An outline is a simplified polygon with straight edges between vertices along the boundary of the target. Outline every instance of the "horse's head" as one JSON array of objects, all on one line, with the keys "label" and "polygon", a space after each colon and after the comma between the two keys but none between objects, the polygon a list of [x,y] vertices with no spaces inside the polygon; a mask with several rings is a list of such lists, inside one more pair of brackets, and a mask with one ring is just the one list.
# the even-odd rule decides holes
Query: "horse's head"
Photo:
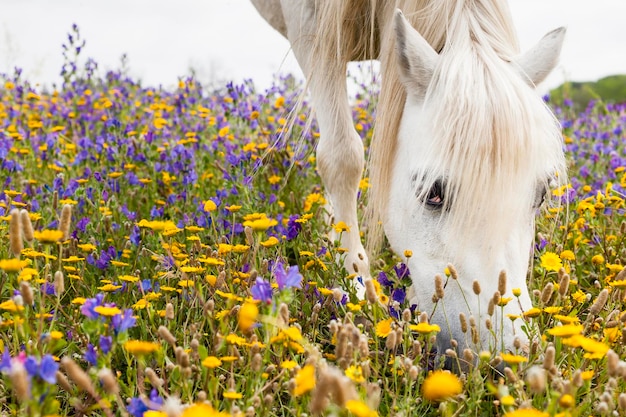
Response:
[{"label": "horse's head", "polygon": [[[550,182],[565,180],[565,167],[559,125],[534,89],[534,85],[542,81],[556,65],[564,36],[564,29],[558,29],[548,34],[527,54],[516,56],[515,48],[499,37],[497,27],[473,15],[461,16],[451,21],[445,46],[438,54],[398,11],[395,20],[398,70],[407,98],[400,125],[385,222],[385,233],[397,254],[409,249],[413,254],[409,261],[414,290],[414,302],[442,328],[437,340],[440,350],[449,346],[450,338],[454,338],[461,348],[512,350],[517,336],[523,345],[529,342],[523,330],[524,318],[511,319],[532,307],[526,280],[534,233],[534,217],[546,194]],[[446,281],[444,271],[449,262],[455,267],[459,279],[448,278],[443,298],[434,304],[434,277],[439,274]],[[464,334],[459,318],[461,313],[468,319],[473,315],[479,335],[472,340],[471,330]],[[506,292],[500,295],[500,305],[492,306],[495,291],[503,290],[501,271],[506,271]],[[480,293],[476,294],[474,280],[479,283]]]}]

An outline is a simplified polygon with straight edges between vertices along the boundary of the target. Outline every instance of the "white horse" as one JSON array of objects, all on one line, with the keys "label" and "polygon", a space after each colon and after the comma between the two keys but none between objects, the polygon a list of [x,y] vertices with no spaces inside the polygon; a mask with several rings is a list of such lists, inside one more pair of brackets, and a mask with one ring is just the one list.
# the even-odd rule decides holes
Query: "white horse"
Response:
[{"label": "white horse", "polygon": [[[368,206],[368,237],[375,242],[380,241],[377,225],[382,224],[391,247],[399,254],[411,249],[413,256],[408,260],[413,284],[412,301],[442,328],[436,345],[440,354],[455,338],[460,348],[511,350],[528,343],[521,318],[513,320],[505,315],[518,315],[532,307],[526,280],[534,232],[534,217],[551,180],[563,181],[566,175],[560,126],[534,89],[556,66],[565,32],[562,28],[552,31],[527,53],[520,54],[508,7],[504,0],[251,0],[263,17],[289,40],[307,80],[321,135],[317,149],[318,169],[334,211],[335,221],[344,221],[352,230],[343,234],[341,245],[349,250],[344,261],[347,269],[369,278],[369,260],[361,242],[357,217],[357,190],[364,167],[364,146],[353,125],[346,86],[346,64],[352,60],[380,59],[382,83],[369,166],[371,188]],[[442,274],[449,262],[457,268],[458,280],[448,280],[443,297],[435,304],[433,278]],[[511,297],[515,287],[522,293],[489,316],[489,304],[498,289],[506,291],[500,297]],[[460,314],[476,319],[478,336],[473,339],[461,330]],[[506,271],[508,285],[499,284],[500,271]],[[473,293],[473,281],[480,282],[480,295]]]}]

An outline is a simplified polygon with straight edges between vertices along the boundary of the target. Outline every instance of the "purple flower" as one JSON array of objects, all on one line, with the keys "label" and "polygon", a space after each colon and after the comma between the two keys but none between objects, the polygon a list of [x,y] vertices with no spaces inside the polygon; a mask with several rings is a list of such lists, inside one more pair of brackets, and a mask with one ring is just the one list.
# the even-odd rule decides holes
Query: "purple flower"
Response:
[{"label": "purple flower", "polygon": [[23,363],[24,367],[29,375],[29,376],[33,377],[37,375],[39,366],[37,360],[37,359],[32,356],[28,356]]},{"label": "purple flower", "polygon": [[406,292],[401,288],[397,288],[395,289],[394,289],[391,296],[392,300],[396,301],[400,304],[402,304],[405,300],[406,296]]},{"label": "purple flower", "polygon": [[141,236],[140,229],[138,226],[134,226],[131,230],[129,238],[129,240],[133,245],[138,246],[141,240]]},{"label": "purple flower", "polygon": [[397,276],[400,280],[411,275],[408,267],[406,264],[402,263],[398,263],[395,267],[394,265],[394,270]]},{"label": "purple flower", "polygon": [[99,346],[103,354],[105,354],[105,355],[109,353],[112,347],[113,340],[111,336],[103,336],[101,335],[99,339]]},{"label": "purple flower", "polygon": [[291,216],[290,216],[287,224],[286,237],[288,241],[292,240],[297,237],[300,232],[302,228],[302,224],[296,221],[301,217],[297,215],[293,215]]},{"label": "purple flower", "polygon": [[137,320],[133,316],[132,309],[126,309],[122,314],[118,314],[112,317],[111,321],[116,334],[123,332],[130,328],[135,326]]},{"label": "purple flower", "polygon": [[6,373],[6,372],[10,372],[11,368],[11,357],[8,349],[5,346],[2,356],[0,360],[0,371]]},{"label": "purple flower", "polygon": [[127,407],[127,411],[134,417],[143,417],[144,413],[149,410],[148,406],[144,402],[143,400],[137,397],[132,397],[129,404]]},{"label": "purple flower", "polygon": [[378,276],[378,279],[377,279],[380,284],[386,287],[388,287],[392,285],[393,284],[392,281],[390,281],[386,273],[381,271]]},{"label": "purple flower", "polygon": [[253,299],[264,302],[270,303],[272,299],[272,289],[270,283],[266,281],[259,277],[257,277],[256,282],[251,288],[251,292]]},{"label": "purple flower", "polygon": [[42,379],[50,384],[56,384],[56,374],[59,368],[59,365],[49,353],[43,356],[39,365],[39,369],[38,374]]},{"label": "purple flower", "polygon": [[95,366],[97,363],[97,353],[94,346],[90,343],[89,343],[87,347],[86,351],[84,355],[84,358],[90,365]]},{"label": "purple flower", "polygon": [[[24,361],[24,367],[31,378],[32,377],[39,377],[43,380],[51,384],[56,384],[56,373],[58,370],[59,366],[50,354],[46,354],[40,361],[36,358],[32,356],[28,356]],[[4,356],[2,361],[4,364]]]},{"label": "purple flower", "polygon": [[99,317],[99,315],[94,309],[98,306],[103,306],[104,294],[98,293],[95,298],[91,298],[86,300],[81,307],[81,313],[87,317],[91,319],[95,319]]},{"label": "purple flower", "polygon": [[298,266],[291,266],[286,272],[283,265],[281,262],[277,262],[277,264],[274,270],[274,274],[279,290],[286,288],[301,288],[303,278],[301,274],[299,273]]}]

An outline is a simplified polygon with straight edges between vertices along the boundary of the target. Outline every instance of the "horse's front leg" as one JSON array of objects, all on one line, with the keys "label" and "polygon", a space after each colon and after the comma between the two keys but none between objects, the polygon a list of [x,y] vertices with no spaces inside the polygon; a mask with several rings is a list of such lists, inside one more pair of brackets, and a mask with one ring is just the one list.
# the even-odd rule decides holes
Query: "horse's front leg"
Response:
[{"label": "horse's front leg", "polygon": [[[346,80],[346,58],[328,59],[331,55],[325,48],[335,48],[323,42],[315,41],[319,35],[316,26],[315,6],[311,0],[284,0],[281,2],[287,29],[288,37],[296,57],[307,79],[313,106],[316,114],[320,132],[320,138],[317,147],[317,165],[332,212],[330,217],[336,226],[342,222],[348,227],[340,233],[340,246],[348,251],[344,255],[344,265],[348,272],[367,280],[370,276],[368,259],[361,240],[357,214],[357,196],[364,165],[364,150],[362,141],[354,127],[351,110],[349,105]],[[362,280],[354,279],[357,294],[362,298],[364,293]]]}]

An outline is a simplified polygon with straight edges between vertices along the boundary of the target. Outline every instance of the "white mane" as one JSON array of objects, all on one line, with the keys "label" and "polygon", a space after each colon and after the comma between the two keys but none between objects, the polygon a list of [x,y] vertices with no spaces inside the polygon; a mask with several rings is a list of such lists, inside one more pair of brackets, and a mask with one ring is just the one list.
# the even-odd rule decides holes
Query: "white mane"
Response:
[{"label": "white mane", "polygon": [[[429,162],[427,171],[418,173],[418,177],[425,179],[424,194],[437,178],[445,178],[444,195],[448,196],[445,209],[449,211],[445,226],[459,242],[476,244],[482,242],[485,249],[498,243],[498,237],[507,235],[508,226],[515,223],[515,219],[527,217],[529,208],[537,197],[537,189],[553,178],[565,179],[565,165],[559,124],[538,95],[529,86],[514,61],[517,51],[517,42],[512,42],[501,13],[488,1],[469,1],[459,0],[448,24],[447,39],[425,99],[425,108],[431,107],[436,109],[432,119],[433,146],[427,152]],[[487,223],[478,219],[490,219]]]}]

